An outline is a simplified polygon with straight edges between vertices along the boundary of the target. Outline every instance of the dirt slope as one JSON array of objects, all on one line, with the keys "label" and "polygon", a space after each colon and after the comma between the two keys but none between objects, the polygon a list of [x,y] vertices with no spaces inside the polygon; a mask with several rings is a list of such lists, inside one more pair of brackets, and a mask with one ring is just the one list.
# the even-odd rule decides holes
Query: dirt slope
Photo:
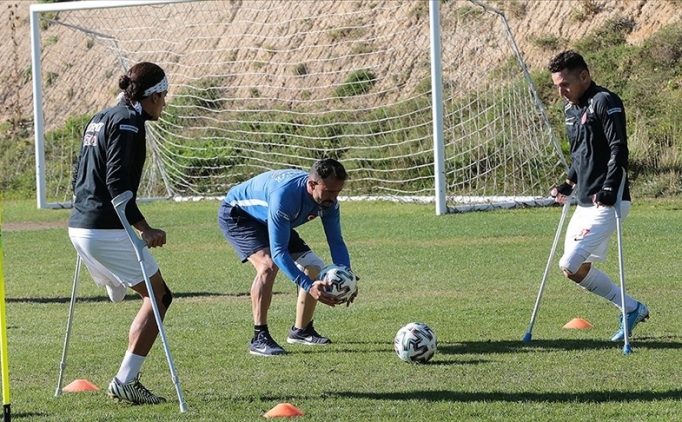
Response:
[{"label": "dirt slope", "polygon": [[[544,65],[547,60],[548,52],[533,46],[532,39],[542,35],[554,35],[569,42],[579,40],[594,29],[603,25],[605,21],[619,17],[631,18],[635,24],[633,31],[628,38],[628,42],[638,44],[664,26],[680,22],[682,18],[682,3],[678,0],[625,0],[587,1],[538,0],[522,2],[506,1],[495,2],[505,11],[517,41],[531,67]],[[586,3],[594,3],[599,9],[598,14],[577,20],[571,16],[579,15]],[[526,15],[520,18],[514,16],[512,3],[526,3]]]},{"label": "dirt slope", "polygon": [[[560,38],[566,46],[603,24],[606,20],[621,16],[632,19],[636,25],[628,41],[632,43],[639,43],[665,25],[679,22],[682,18],[682,5],[677,0],[489,0],[487,4],[505,11],[517,41],[531,69],[543,67],[552,52],[534,45],[534,39],[551,35]],[[0,0],[1,19],[0,28],[0,56],[4,64],[0,68],[0,79],[3,88],[0,95],[3,105],[0,115],[0,124],[17,115],[29,121],[32,117],[32,100],[30,74],[30,49],[29,8],[32,1]],[[289,11],[331,8],[342,11],[343,7],[357,7],[358,1],[347,0],[342,2],[321,0],[312,3],[308,0],[270,0],[274,5],[285,3]],[[262,0],[241,0],[239,6],[247,10],[250,3]],[[583,18],[575,19],[587,7],[594,7],[591,13],[584,14]],[[379,2],[376,0],[361,0],[369,6]],[[248,81],[244,80],[235,82],[249,87]],[[373,8],[367,6],[368,14],[372,14]],[[91,99],[96,103],[102,101]],[[411,40],[403,40],[407,44]]]}]

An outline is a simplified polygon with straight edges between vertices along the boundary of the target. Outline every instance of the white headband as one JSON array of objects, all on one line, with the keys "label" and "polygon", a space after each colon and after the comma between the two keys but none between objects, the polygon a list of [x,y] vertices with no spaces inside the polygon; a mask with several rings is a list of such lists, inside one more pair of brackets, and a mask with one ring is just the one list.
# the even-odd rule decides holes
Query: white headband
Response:
[{"label": "white headband", "polygon": [[143,94],[143,97],[147,97],[154,93],[160,93],[166,91],[168,88],[168,82],[166,76],[164,76],[162,80],[160,82],[153,86],[145,90]]}]

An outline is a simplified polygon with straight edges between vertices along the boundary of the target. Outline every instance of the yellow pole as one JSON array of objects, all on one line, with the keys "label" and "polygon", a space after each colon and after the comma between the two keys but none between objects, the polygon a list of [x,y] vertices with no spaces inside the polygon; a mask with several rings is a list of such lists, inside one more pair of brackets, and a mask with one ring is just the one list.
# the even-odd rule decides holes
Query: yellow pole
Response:
[{"label": "yellow pole", "polygon": [[8,359],[6,307],[3,265],[2,239],[1,237],[2,233],[1,228],[2,227],[1,206],[2,202],[0,197],[0,328],[1,348],[0,359],[2,367],[2,383],[3,405],[3,422],[10,422],[11,418],[10,403],[9,370]]}]

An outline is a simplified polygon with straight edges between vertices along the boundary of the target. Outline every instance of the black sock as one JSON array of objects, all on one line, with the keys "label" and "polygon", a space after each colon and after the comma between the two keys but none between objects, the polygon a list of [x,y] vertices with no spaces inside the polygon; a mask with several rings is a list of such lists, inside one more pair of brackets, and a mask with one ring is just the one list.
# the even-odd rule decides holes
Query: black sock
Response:
[{"label": "black sock", "polygon": [[301,328],[296,327],[295,323],[294,325],[294,329],[299,330],[304,330],[312,326],[313,321],[311,320],[307,325]]},{"label": "black sock", "polygon": [[257,338],[259,334],[259,333],[263,332],[267,333],[269,332],[267,323],[264,325],[254,325],[254,338]]}]

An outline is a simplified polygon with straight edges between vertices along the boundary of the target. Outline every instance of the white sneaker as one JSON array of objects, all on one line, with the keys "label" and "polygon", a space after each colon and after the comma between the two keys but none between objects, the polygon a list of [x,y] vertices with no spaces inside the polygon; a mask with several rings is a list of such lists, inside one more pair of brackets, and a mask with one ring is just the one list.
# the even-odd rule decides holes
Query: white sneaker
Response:
[{"label": "white sneaker", "polygon": [[121,384],[115,377],[110,383],[107,391],[109,396],[113,399],[118,400],[123,400],[131,402],[135,404],[158,404],[166,402],[165,398],[155,395],[140,383],[140,375],[138,372],[138,375],[127,383]]}]

